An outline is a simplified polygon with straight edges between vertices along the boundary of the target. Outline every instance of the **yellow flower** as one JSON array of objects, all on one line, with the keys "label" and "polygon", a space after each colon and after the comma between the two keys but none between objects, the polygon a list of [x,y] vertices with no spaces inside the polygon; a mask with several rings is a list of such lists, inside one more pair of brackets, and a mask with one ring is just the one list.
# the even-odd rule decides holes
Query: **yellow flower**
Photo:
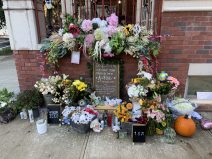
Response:
[{"label": "yellow flower", "polygon": [[131,30],[132,32],[133,26],[132,24],[128,24],[127,27],[127,28],[130,32]]},{"label": "yellow flower", "polygon": [[80,80],[75,80],[73,83],[74,86],[78,86],[81,82]]},{"label": "yellow flower", "polygon": [[71,81],[67,79],[63,81],[63,84],[67,85],[70,84]]},{"label": "yellow flower", "polygon": [[140,105],[142,106],[144,104],[144,100],[140,99],[139,102]]},{"label": "yellow flower", "polygon": [[161,123],[164,128],[166,126],[166,122],[162,121],[164,122]]}]

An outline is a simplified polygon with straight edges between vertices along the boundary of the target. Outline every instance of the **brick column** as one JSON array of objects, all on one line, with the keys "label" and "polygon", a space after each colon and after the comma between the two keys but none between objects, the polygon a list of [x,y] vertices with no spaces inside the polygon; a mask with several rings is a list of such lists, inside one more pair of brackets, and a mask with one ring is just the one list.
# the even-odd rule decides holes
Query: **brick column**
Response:
[{"label": "brick column", "polygon": [[39,51],[39,47],[40,39],[46,37],[46,31],[44,13],[43,15],[42,0],[3,0],[3,8],[5,13],[6,23],[8,30],[10,41],[12,51],[13,49],[14,55],[20,88],[21,92],[23,90],[32,88],[36,80],[41,79],[41,72],[39,68],[42,61]]}]

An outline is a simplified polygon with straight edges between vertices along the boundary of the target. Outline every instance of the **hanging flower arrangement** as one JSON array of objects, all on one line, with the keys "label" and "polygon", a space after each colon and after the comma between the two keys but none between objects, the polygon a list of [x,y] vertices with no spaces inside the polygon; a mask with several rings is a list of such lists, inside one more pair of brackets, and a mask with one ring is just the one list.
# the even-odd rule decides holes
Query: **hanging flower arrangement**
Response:
[{"label": "hanging flower arrangement", "polygon": [[43,45],[40,50],[44,54],[46,58],[46,62],[49,64],[57,65],[59,59],[64,57],[67,53],[75,50],[79,50],[83,49],[84,54],[89,56],[92,59],[96,61],[101,61],[106,58],[113,58],[119,55],[124,54],[128,54],[135,58],[140,59],[141,57],[145,57],[151,61],[152,56],[157,56],[160,44],[159,38],[153,35],[152,31],[148,31],[145,27],[138,24],[129,24],[125,26],[119,26],[118,21],[118,17],[113,13],[108,17],[104,20],[97,18],[81,20],[74,18],[69,15],[66,16],[66,19],[64,24],[64,28],[60,29],[58,33],[54,33],[50,38],[44,41]]}]

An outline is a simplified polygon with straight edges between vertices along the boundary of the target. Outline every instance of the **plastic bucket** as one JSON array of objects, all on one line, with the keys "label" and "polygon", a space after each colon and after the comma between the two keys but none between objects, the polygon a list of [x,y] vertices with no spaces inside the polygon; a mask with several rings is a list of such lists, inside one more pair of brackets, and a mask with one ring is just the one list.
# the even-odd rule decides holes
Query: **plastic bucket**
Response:
[{"label": "plastic bucket", "polygon": [[41,120],[36,121],[36,125],[38,134],[41,134],[39,135],[46,133],[47,131],[47,121],[43,119],[39,119]]}]

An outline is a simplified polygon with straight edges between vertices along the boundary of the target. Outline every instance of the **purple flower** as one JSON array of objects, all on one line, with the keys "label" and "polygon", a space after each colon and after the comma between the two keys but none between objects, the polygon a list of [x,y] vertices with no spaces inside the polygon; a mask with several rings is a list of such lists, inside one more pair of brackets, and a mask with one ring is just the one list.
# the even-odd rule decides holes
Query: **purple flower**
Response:
[{"label": "purple flower", "polygon": [[106,32],[110,38],[111,37],[112,37],[113,34],[117,32],[117,27],[110,25],[106,28]]},{"label": "purple flower", "polygon": [[112,13],[114,14],[110,14],[112,15],[106,19],[109,24],[109,25],[117,27],[118,25],[118,15],[117,17],[115,13]]},{"label": "purple flower", "polygon": [[92,47],[93,41],[94,43],[95,38],[93,34],[89,34],[85,37],[85,41],[84,41],[86,45],[87,48]]},{"label": "purple flower", "polygon": [[81,27],[81,28],[84,32],[88,32],[92,30],[93,29],[92,22],[91,20],[85,20],[87,19],[83,20]]}]

